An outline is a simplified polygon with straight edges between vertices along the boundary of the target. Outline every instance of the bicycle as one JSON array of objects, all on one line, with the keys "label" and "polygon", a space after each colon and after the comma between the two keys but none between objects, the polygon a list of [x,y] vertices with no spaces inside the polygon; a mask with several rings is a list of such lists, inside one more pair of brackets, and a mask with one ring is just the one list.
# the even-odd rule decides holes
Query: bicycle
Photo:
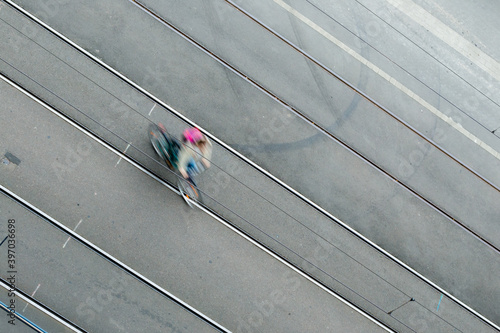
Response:
[{"label": "bicycle", "polygon": [[188,177],[187,179],[180,175],[177,169],[177,162],[180,150],[182,149],[182,143],[174,137],[170,136],[163,125],[160,122],[158,125],[154,124],[150,124],[148,132],[150,141],[155,151],[158,155],[167,165],[171,170],[175,171],[178,179],[177,184],[180,193],[186,203],[191,207],[193,207],[192,202],[201,202],[201,194],[194,179],[196,175],[202,172],[205,168],[200,163],[195,166],[190,164],[187,169]]},{"label": "bicycle", "polygon": [[[188,175],[187,179],[183,178],[182,176],[178,177],[178,188],[183,198],[188,205],[192,207],[191,200],[201,203],[202,201],[202,197],[200,192],[195,181],[195,176],[202,172],[201,171],[197,171],[192,167],[188,167],[187,171]],[[200,165],[197,166],[200,168]]]}]

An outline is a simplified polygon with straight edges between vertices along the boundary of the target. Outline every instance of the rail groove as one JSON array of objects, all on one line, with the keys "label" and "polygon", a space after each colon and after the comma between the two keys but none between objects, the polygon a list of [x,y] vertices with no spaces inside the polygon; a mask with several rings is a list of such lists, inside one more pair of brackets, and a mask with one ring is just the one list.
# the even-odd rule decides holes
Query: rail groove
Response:
[{"label": "rail groove", "polygon": [[[302,200],[330,219],[335,222],[372,247],[437,290],[441,292],[456,303],[463,307],[489,325],[500,331],[500,327],[496,325],[443,289],[417,272],[394,256],[374,243],[322,208],[306,197],[296,191],[288,185],[265,170],[247,158],[201,127],[179,113],[173,108],[102,61],[41,21],[37,18],[9,0],[3,0],[7,3],[68,44],[91,59],[96,63],[104,68],[137,90],[144,94],[179,118],[191,125],[200,128],[206,135],[243,161],[271,179],[288,191]],[[195,43],[189,36],[183,35],[181,31],[167,23],[162,21],[190,42]],[[174,191],[177,190],[170,184],[166,183],[153,173],[152,177],[163,183]],[[123,155],[119,150],[114,153],[134,164],[134,161]],[[293,111],[285,102],[276,97],[277,100],[289,109]],[[135,0],[128,0],[131,2],[142,8]],[[232,67],[227,67],[240,76],[243,75],[232,69]],[[207,52],[214,58],[217,56],[207,50]],[[251,78],[243,77],[252,83]],[[151,13],[157,20],[162,20]],[[200,44],[198,47],[203,48]],[[210,213],[215,215],[215,212]],[[223,61],[222,59],[217,61]]]}]

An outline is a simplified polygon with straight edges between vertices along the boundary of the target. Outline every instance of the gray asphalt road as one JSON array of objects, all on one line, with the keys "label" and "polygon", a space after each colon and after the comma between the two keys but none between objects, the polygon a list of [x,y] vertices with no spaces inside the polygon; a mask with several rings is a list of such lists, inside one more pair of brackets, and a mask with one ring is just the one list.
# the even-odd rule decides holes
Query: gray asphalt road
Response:
[{"label": "gray asphalt road", "polygon": [[[17,288],[35,296],[42,303],[89,332],[128,332],[146,330],[153,332],[176,332],[180,331],[213,332],[217,331],[184,309],[135,279],[97,254],[73,240],[68,240],[68,235],[64,234],[30,212],[15,204],[9,199],[2,195],[2,219],[16,218],[16,266]],[[25,304],[18,300],[17,312],[24,315],[47,332],[66,332],[61,326],[55,327],[45,319],[39,320],[39,316],[33,316],[31,311],[24,313]],[[6,251],[2,251],[1,271],[4,279],[9,277]],[[12,327],[8,332],[16,332],[16,328]]]},{"label": "gray asphalt road", "polygon": [[[2,112],[2,130],[16,129],[3,137],[2,148],[15,151],[20,162],[12,170],[5,164],[0,181],[28,201],[44,207],[44,211],[81,235],[195,308],[234,331],[299,331],[344,330],[383,332],[381,328],[290,269],[204,213],[187,209],[178,196],[124,161],[118,164],[119,158],[17,91],[1,82],[3,103]],[[2,221],[14,216],[20,225],[17,234],[19,288],[33,291],[39,285],[36,298],[91,332],[132,331],[169,331],[196,332],[208,330],[201,321],[119,270],[54,229],[46,223],[3,199]],[[65,173],[58,166],[58,162],[73,162]],[[5,274],[7,261],[4,257],[1,271]],[[121,285],[115,281],[119,277],[125,281]]]},{"label": "gray asphalt road", "polygon": [[[493,273],[498,268],[498,256],[437,212],[306,124],[246,81],[236,76],[127,2],[96,3],[92,6],[62,2],[41,3],[29,8],[52,25],[217,135],[279,177],[476,309],[494,319],[497,315],[494,305],[499,291]],[[223,2],[210,4],[193,1],[182,7],[148,0],[149,5],[222,57],[361,151],[454,216],[492,240],[498,239],[498,192],[423,142],[385,114],[360,98],[265,31]],[[454,123],[437,118],[436,110],[444,112],[455,119],[473,95],[465,73],[444,76],[441,85],[463,93],[453,95],[444,88],[441,97],[437,96],[431,68],[419,72],[417,63],[429,63],[446,73],[443,61],[454,52],[453,45],[438,44],[446,53],[421,58],[419,52],[409,52],[417,62],[399,68],[365,47],[338,23],[359,29],[359,22],[368,21],[371,30],[364,32],[380,44],[381,29],[392,38],[385,46],[396,45],[409,38],[417,50],[424,44],[408,32],[402,37],[364,7],[351,12],[351,4],[346,2],[333,21],[331,8],[325,3],[290,3],[293,8],[276,1],[244,4],[249,11],[380,101],[401,117],[498,184],[498,162],[493,155],[454,127]],[[52,37],[7,14],[4,18],[5,43],[13,48],[2,51],[3,70],[120,147],[132,156],[146,161],[160,173],[165,172],[141,152],[149,149],[144,134],[149,120],[167,122],[176,134],[185,126],[166,114],[164,109],[108,75],[76,52],[70,52]],[[241,182],[236,181],[216,168],[202,182],[208,193],[218,200],[207,202],[234,222],[304,267],[300,255],[313,258],[322,239],[326,237],[328,250],[341,239],[327,221],[279,190],[262,176],[236,162],[227,153],[221,153],[214,161]],[[326,273],[309,269],[339,288],[356,287],[351,297],[366,296],[387,313],[409,296],[408,280],[397,284],[398,269],[393,266],[385,276],[386,267],[362,250],[363,266],[373,263],[372,271],[357,267],[348,259],[341,275],[334,266],[323,262],[319,265]],[[482,71],[473,86],[482,93],[474,107],[488,110],[481,119],[472,108],[460,124],[482,142],[498,150],[498,141],[492,132],[496,125],[494,99],[483,82],[495,74]],[[303,18],[299,13],[312,18],[353,49],[430,103],[430,108],[423,110],[419,98],[410,98],[406,90],[379,75],[375,75],[355,58],[345,55],[340,43],[326,44],[320,29]],[[51,164],[59,179],[72,173],[94,148],[75,144],[73,152],[67,151],[64,162]],[[426,299],[420,305],[428,309],[435,307],[440,295],[412,286]],[[423,321],[407,314],[423,313],[409,303],[398,316],[418,326]],[[31,199],[53,207],[63,220],[74,219],[71,211],[61,210],[42,196],[34,195]],[[352,256],[360,245],[351,238],[340,247]],[[421,4],[432,14],[442,19],[446,9]],[[402,6],[399,11],[391,10],[392,17],[404,21],[408,13]],[[125,140],[120,139],[78,112],[83,111]],[[377,278],[370,289],[361,286],[374,272]],[[44,89],[8,65],[13,65],[42,84]],[[239,192],[239,196],[224,195],[227,187]],[[389,296],[373,285],[377,284],[395,295]],[[385,9],[381,1],[373,11]],[[426,23],[439,24],[426,15]],[[273,240],[273,235],[281,237],[280,243]],[[452,311],[453,321],[461,316]],[[436,42],[436,36],[422,39]],[[398,290],[405,290],[406,296],[400,296]],[[330,53],[336,57],[320,58]],[[394,52],[396,58],[406,54]],[[408,71],[418,77],[407,77]],[[386,281],[397,286],[395,291]]]}]

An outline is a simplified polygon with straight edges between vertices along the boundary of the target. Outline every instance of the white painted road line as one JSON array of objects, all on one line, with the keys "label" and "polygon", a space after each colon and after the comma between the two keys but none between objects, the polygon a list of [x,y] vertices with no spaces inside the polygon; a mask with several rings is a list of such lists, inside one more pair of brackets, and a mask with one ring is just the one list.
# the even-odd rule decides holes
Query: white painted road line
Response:
[{"label": "white painted road line", "polygon": [[[123,153],[125,155],[127,151],[131,145],[131,143],[129,143]],[[115,167],[118,166],[118,165],[122,159],[122,158],[121,156],[115,165]]]},{"label": "white painted road line", "polygon": [[155,103],[151,109],[148,115],[149,117],[151,115],[154,109],[157,104]]},{"label": "white painted road line", "polygon": [[[41,306],[36,303],[33,302],[27,298],[21,293],[17,292],[16,297],[32,305],[32,306],[46,315],[57,321],[59,323],[63,325],[70,330],[74,332],[83,333],[81,330],[75,327],[71,324],[70,323],[63,320]],[[0,281],[0,287],[1,287],[7,290],[10,290],[10,286]],[[16,316],[21,317],[22,317],[19,313],[15,313]],[[37,326],[32,323],[33,322],[27,321],[31,325]],[[45,332],[37,327],[35,328],[38,328],[40,332],[41,331]]]},{"label": "white painted road line", "polygon": [[[487,152],[499,160],[500,160],[500,153],[484,142],[467,130],[459,123],[455,122],[452,118],[443,113],[394,78],[380,68],[339,40],[315,23],[292,7],[281,0],[272,0],[291,14],[303,22],[350,55],[358,61],[386,80],[439,118]],[[387,0],[390,1],[399,1],[397,0]]]},{"label": "white painted road line", "polygon": [[470,42],[417,4],[410,0],[385,0],[415,22],[423,27],[435,36],[454,49],[495,79],[500,81],[500,64],[472,43]]},{"label": "white painted road line", "polygon": [[[486,322],[496,328],[500,328],[445,290],[434,283],[388,252],[330,213],[302,194],[297,191],[263,168],[243,155],[196,123],[184,116],[172,107],[107,64],[37,18],[10,0],[5,0],[11,5],[54,34],[114,74],[171,112],[187,123],[202,130],[208,137],[239,158],[243,160],[273,180],[317,210],[334,221],[383,254],[416,276],[444,294],[455,302]],[[19,90],[24,94],[30,97],[68,123],[96,141],[106,148],[124,159],[137,168],[168,188],[175,193],[181,195],[177,188],[173,187],[132,160],[107,146],[102,140],[84,131],[57,113],[49,106],[32,95],[17,87],[10,81],[0,76],[0,78]]]},{"label": "white painted road line", "polygon": [[[86,239],[74,232],[82,220],[77,225],[73,231],[68,228],[64,225],[17,195],[0,184],[0,190],[6,193],[25,205],[42,217],[62,229],[71,236],[68,238],[74,238],[83,244],[97,252],[109,260],[118,264],[144,281],[186,308],[204,318],[214,326],[222,328],[223,331],[231,332],[204,314],[200,312],[144,276],[95,245]],[[200,205],[195,201],[191,201],[199,209],[212,217],[228,228],[292,270],[341,302],[359,314],[383,329],[388,332],[395,333],[395,331],[391,329],[381,322],[376,318],[342,297],[334,291],[328,288],[288,262],[238,229],[234,227],[222,218],[215,214],[205,207]],[[63,116],[50,106],[24,89],[0,74],[0,78],[12,86],[68,123],[81,132],[92,138],[108,149],[121,157],[137,168],[162,184],[167,185],[164,181],[155,176],[131,160],[125,155],[109,147],[105,142]],[[174,192],[180,195],[180,192],[175,187],[167,186]]]},{"label": "white painted road line", "polygon": [[[32,294],[31,297],[33,297],[39,288],[40,286],[40,285],[39,283],[35,290]],[[26,303],[26,304],[23,310],[21,311],[24,313],[29,303]]]},{"label": "white painted road line", "polygon": [[68,237],[68,238],[64,244],[63,247],[64,249],[65,247],[71,238],[72,237]]},{"label": "white painted road line", "polygon": [[[73,231],[77,231],[76,230],[80,224],[83,220],[84,219],[81,219],[73,230]],[[63,247],[64,249],[65,247],[71,238],[72,237],[68,237],[68,238],[64,244]]]},{"label": "white painted road line", "polygon": [[[121,269],[124,269],[130,275],[147,284],[157,291],[166,296],[192,313],[195,314],[221,331],[230,333],[232,332],[203,313],[199,311],[161,287],[141,274],[89,241],[68,228],[63,224],[11,191],[0,184],[0,190],[20,203],[38,215],[43,219],[57,226],[72,237],[76,239],[82,244],[103,257]],[[15,294],[19,297],[27,302],[31,302],[21,294]],[[10,287],[5,285],[1,280],[0,283],[0,287],[4,287],[8,291]],[[45,313],[48,312],[35,303],[33,305]],[[73,125],[82,132],[90,136],[91,134]],[[49,315],[55,319],[61,322],[61,320],[50,313]],[[130,163],[133,165],[137,167],[137,164]],[[124,159],[127,160],[126,156]]]}]

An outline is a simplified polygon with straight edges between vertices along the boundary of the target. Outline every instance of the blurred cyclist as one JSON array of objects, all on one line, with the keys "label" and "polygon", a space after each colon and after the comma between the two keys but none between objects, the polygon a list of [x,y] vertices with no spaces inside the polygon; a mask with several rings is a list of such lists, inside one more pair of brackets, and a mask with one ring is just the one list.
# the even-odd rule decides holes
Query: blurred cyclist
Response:
[{"label": "blurred cyclist", "polygon": [[210,160],[212,153],[212,145],[208,138],[197,128],[189,128],[184,131],[182,137],[182,146],[178,156],[177,167],[184,178],[191,180],[191,173],[199,173],[203,171],[199,168],[203,166],[199,165],[200,160],[206,169],[210,167]]}]

